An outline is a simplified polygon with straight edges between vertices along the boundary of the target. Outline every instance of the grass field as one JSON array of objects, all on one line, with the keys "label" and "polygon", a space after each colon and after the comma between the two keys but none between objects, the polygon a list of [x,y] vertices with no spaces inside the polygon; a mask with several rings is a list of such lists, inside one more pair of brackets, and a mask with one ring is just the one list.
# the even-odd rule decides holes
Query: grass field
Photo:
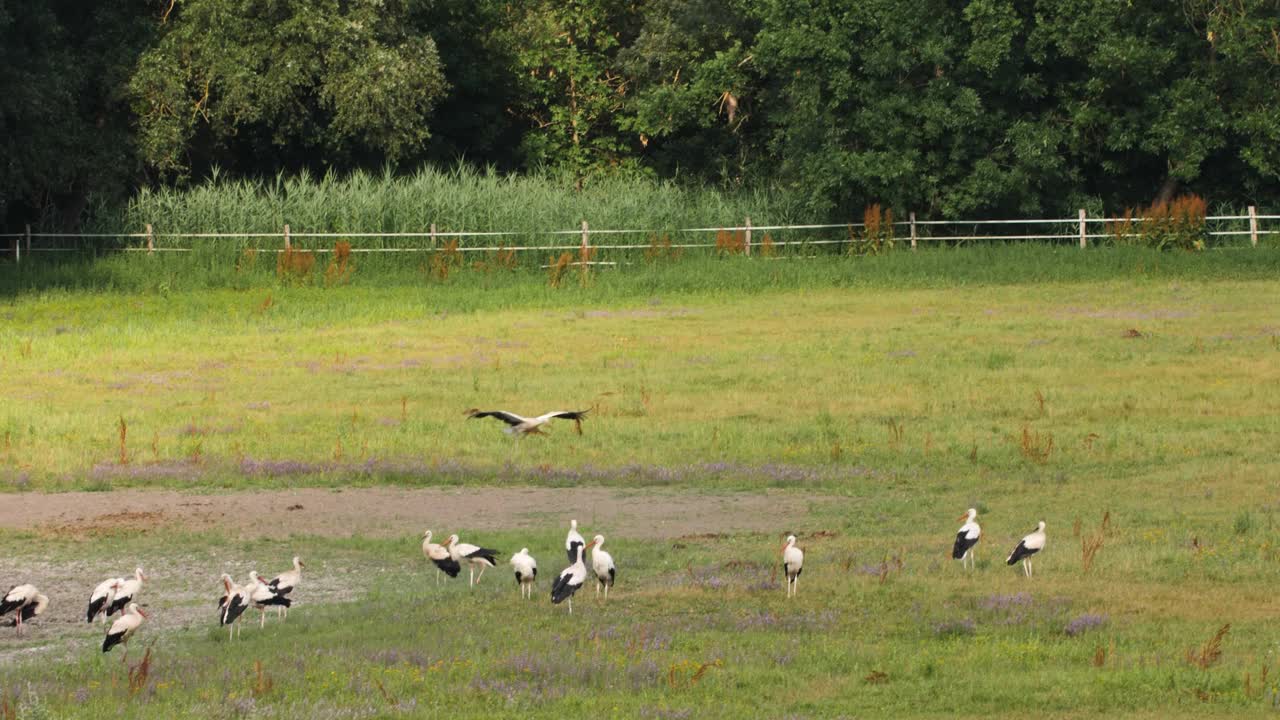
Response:
[{"label": "grass field", "polygon": [[[523,606],[505,568],[472,592],[460,582],[436,589],[417,545],[430,520],[373,538],[309,534],[283,540],[163,526],[141,536],[127,526],[71,536],[43,526],[0,533],[0,572],[86,585],[142,560],[171,570],[151,595],[155,660],[141,690],[131,695],[124,667],[91,651],[96,632],[51,618],[20,643],[5,633],[0,690],[21,716],[376,717],[589,716],[670,718],[757,715],[773,717],[1271,714],[1280,704],[1271,618],[1280,536],[1276,523],[1280,425],[1280,291],[1275,250],[1183,256],[1124,249],[1087,253],[1013,247],[816,262],[697,261],[596,277],[588,287],[548,288],[544,276],[461,276],[445,285],[417,280],[300,288],[257,276],[225,290],[151,285],[132,270],[102,270],[122,281],[115,291],[84,293],[9,277],[0,333],[0,481],[9,492],[166,486],[220,494],[299,486],[444,485],[478,493],[495,484],[561,487],[569,509],[575,486],[618,486],[643,504],[647,488],[686,494],[777,492],[808,501],[808,510],[779,513],[776,532],[617,534],[609,543],[623,574],[607,608],[582,596],[571,619],[544,599]],[[291,621],[227,644],[209,612],[222,568],[280,570],[299,551],[316,570]],[[514,516],[509,530],[470,536],[508,552],[530,546],[548,579],[563,566],[563,518]],[[581,437],[565,426],[515,444],[491,421],[466,421],[465,408],[494,406],[521,412],[591,407]],[[969,578],[946,555],[961,511],[973,505],[985,527],[977,571]],[[799,598],[787,603],[776,569],[781,532],[796,531],[808,555]],[[1049,522],[1049,543],[1030,582],[1000,560],[1039,518]],[[1102,542],[1086,571],[1084,542]]]}]

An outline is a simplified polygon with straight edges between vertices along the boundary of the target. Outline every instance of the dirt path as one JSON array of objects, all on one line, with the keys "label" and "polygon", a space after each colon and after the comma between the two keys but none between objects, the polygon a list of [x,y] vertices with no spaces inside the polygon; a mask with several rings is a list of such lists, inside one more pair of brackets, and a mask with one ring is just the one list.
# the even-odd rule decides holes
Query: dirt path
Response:
[{"label": "dirt path", "polygon": [[[305,489],[200,494],[171,491],[130,490],[106,492],[0,494],[0,528],[38,531],[73,537],[126,528],[155,528],[178,525],[193,530],[222,529],[246,538],[283,538],[293,535],[398,537],[432,527],[439,533],[448,529],[509,529],[562,524],[574,516],[590,527],[608,527],[613,534],[625,536],[673,537],[701,533],[774,530],[809,513],[811,498],[776,492],[720,493],[589,488],[481,488],[397,488]],[[263,518],[278,518],[279,522],[263,522]]]}]

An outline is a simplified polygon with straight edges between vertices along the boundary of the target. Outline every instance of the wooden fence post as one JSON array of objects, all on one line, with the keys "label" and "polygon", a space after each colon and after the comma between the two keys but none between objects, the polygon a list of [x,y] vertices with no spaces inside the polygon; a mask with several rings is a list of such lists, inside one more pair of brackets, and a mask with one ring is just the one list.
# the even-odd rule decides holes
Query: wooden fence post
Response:
[{"label": "wooden fence post", "polygon": [[1258,221],[1257,217],[1256,206],[1251,205],[1248,209],[1250,232],[1251,245],[1255,248],[1258,244]]},{"label": "wooden fence post", "polygon": [[910,229],[910,247],[914,252],[917,248],[917,235],[916,216],[913,210],[909,213]]},{"label": "wooden fence post", "polygon": [[589,232],[588,223],[585,219],[582,221],[581,252],[580,262],[585,263],[589,260]]},{"label": "wooden fence post", "polygon": [[152,224],[148,223],[146,225],[146,235],[148,254],[154,254],[154,236]]},{"label": "wooden fence post", "polygon": [[291,239],[290,226],[289,224],[285,224],[283,229],[284,245],[285,250],[291,250]]},{"label": "wooden fence post", "polygon": [[429,228],[431,246],[434,250],[437,246],[437,228],[435,223],[431,223]]},{"label": "wooden fence post", "polygon": [[1086,210],[1082,208],[1079,211],[1079,247],[1083,249],[1087,248],[1087,235],[1086,214]]},{"label": "wooden fence post", "polygon": [[752,233],[751,220],[749,216],[746,216],[745,221],[744,246],[744,251],[746,256],[751,256],[752,238]]}]

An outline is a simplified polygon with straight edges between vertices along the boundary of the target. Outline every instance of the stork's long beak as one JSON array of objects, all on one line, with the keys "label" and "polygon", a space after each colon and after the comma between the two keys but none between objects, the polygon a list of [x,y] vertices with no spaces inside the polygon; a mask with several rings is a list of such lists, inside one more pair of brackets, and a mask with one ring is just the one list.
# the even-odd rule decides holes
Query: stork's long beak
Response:
[{"label": "stork's long beak", "polygon": [[445,547],[449,546],[452,542],[452,538],[447,538],[440,546]]},{"label": "stork's long beak", "polygon": [[967,520],[968,516],[968,513],[965,513],[958,517],[957,520]]},{"label": "stork's long beak", "polygon": [[140,608],[138,608],[138,612],[141,616],[145,618],[150,618],[149,614]]}]

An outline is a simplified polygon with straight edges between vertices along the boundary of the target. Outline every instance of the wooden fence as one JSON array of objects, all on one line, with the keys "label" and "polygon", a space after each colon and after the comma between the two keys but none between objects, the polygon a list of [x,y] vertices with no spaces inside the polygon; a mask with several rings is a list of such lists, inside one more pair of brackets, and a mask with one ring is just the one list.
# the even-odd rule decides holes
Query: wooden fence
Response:
[{"label": "wooden fence", "polygon": [[[760,245],[760,233],[785,232],[788,239],[769,240],[771,247],[841,245],[871,241],[857,236],[864,223],[753,225],[748,216],[741,225],[661,229],[591,229],[585,219],[577,229],[542,231],[462,231],[438,230],[435,224],[420,232],[298,232],[286,224],[277,232],[157,232],[149,222],[140,233],[79,233],[33,232],[29,224],[22,233],[0,233],[0,248],[7,238],[11,259],[19,263],[37,253],[64,253],[109,248],[132,252],[192,252],[192,241],[227,239],[280,240],[279,244],[261,250],[279,252],[292,248],[295,239],[351,240],[353,253],[406,253],[439,251],[441,239],[457,240],[456,252],[533,251],[580,252],[583,259],[594,250],[632,251],[649,249],[654,238],[673,235],[694,239],[663,245],[677,250],[718,248],[717,242],[700,240],[702,236],[731,232],[741,239],[741,251],[748,256]],[[1083,208],[1075,218],[1038,219],[918,220],[912,212],[907,220],[893,222],[896,239],[914,250],[925,243],[956,243],[990,241],[1046,241],[1076,244],[1083,250],[1093,241],[1115,237],[1105,224],[1124,222],[1123,218],[1089,217]],[[1280,220],[1280,215],[1258,213],[1253,205],[1245,215],[1207,216],[1207,237],[1240,240],[1209,245],[1214,249],[1245,246],[1242,241],[1247,236],[1249,247],[1256,247],[1263,236],[1280,235],[1280,229],[1263,229],[1263,222]],[[427,239],[426,246],[360,247],[360,239]],[[804,234],[844,230],[848,235],[837,239],[798,237]],[[505,244],[504,238],[532,239],[546,237],[549,243]],[[186,247],[161,241],[186,241]],[[332,252],[326,248],[307,248],[314,252]],[[1048,226],[1053,232],[1028,231]],[[77,247],[66,247],[66,240],[75,240]],[[465,240],[476,240],[479,244],[461,244]],[[573,236],[577,242],[564,242]]]}]

